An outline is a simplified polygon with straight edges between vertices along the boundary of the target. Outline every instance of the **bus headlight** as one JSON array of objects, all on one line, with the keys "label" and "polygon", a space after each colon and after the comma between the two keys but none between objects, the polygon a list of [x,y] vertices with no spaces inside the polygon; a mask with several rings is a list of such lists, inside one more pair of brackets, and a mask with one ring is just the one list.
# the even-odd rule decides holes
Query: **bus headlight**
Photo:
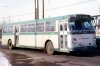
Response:
[{"label": "bus headlight", "polygon": [[75,38],[73,38],[73,41],[77,41],[77,39]]},{"label": "bus headlight", "polygon": [[95,38],[94,36],[93,41],[96,41],[96,37]]},{"label": "bus headlight", "polygon": [[77,39],[75,38],[72,39],[73,44],[76,44]]}]

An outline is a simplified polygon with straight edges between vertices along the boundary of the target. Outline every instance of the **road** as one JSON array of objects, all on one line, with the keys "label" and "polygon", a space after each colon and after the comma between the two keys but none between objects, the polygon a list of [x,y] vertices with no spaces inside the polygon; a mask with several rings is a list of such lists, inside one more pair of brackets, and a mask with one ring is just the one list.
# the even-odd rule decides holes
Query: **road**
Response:
[{"label": "road", "polygon": [[49,55],[45,53],[41,50],[27,49],[22,49],[18,48],[11,50],[6,49],[8,48],[4,48],[0,47],[0,52],[2,52],[8,60],[11,65],[14,66],[100,66],[100,53],[99,51],[97,52],[98,51],[94,52],[88,52],[90,53],[86,52],[88,53],[83,52],[79,54],[74,53],[76,54],[61,53],[57,52],[56,53],[55,55]]}]

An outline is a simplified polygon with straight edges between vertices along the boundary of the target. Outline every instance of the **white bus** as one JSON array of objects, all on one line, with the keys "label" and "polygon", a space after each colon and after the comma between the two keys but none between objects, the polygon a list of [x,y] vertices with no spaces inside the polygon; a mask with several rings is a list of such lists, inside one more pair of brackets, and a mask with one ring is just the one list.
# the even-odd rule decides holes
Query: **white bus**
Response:
[{"label": "white bus", "polygon": [[56,51],[61,52],[66,52],[68,53],[72,51],[83,50],[84,48],[84,50],[88,49],[93,48],[96,46],[95,41],[96,40],[95,35],[95,31],[94,29],[91,20],[92,22],[92,17],[90,15],[80,14],[76,14],[72,15],[69,15],[57,17],[41,19],[37,20],[26,21],[22,22],[12,23],[8,24],[3,27],[2,40],[2,45],[6,46],[10,49],[12,49],[14,47],[32,48],[37,49],[42,49],[46,50],[48,54],[53,54],[55,50]]}]

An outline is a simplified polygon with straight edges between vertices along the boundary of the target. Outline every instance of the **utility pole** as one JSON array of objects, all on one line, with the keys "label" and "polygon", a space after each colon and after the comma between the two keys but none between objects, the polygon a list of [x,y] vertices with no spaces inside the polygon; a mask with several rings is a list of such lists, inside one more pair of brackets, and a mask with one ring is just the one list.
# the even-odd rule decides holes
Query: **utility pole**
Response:
[{"label": "utility pole", "polygon": [[39,19],[39,4],[38,0],[34,0],[35,2],[35,19]]},{"label": "utility pole", "polygon": [[99,16],[100,14],[100,5],[99,7]]},{"label": "utility pole", "polygon": [[10,16],[8,17],[9,19],[9,24],[11,20],[10,21]]},{"label": "utility pole", "polygon": [[42,0],[42,3],[43,7],[42,5],[43,9],[43,20],[44,18],[44,0]]},{"label": "utility pole", "polygon": [[[34,0],[35,2],[35,19],[39,19],[39,0]],[[42,17],[44,20],[44,0],[42,0]]]},{"label": "utility pole", "polygon": [[35,4],[35,20],[36,18],[36,0],[34,0]]}]

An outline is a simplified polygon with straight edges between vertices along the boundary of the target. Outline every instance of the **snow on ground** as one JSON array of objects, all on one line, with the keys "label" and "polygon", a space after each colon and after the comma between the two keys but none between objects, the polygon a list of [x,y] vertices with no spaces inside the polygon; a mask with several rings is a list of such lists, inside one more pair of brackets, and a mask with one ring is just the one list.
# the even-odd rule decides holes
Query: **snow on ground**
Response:
[{"label": "snow on ground", "polygon": [[0,66],[12,66],[6,56],[6,55],[1,52],[0,53]]}]

